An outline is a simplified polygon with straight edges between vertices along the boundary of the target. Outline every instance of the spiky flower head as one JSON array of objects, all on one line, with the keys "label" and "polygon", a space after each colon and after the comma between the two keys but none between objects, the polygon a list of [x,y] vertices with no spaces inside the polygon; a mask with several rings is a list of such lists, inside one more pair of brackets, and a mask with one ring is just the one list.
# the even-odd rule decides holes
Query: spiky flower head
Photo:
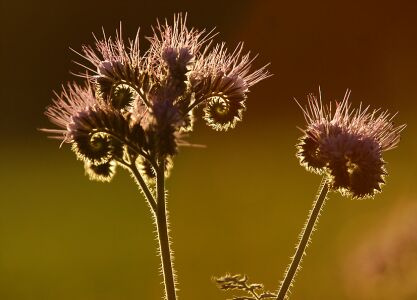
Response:
[{"label": "spiky flower head", "polygon": [[72,144],[72,148],[79,159],[84,161],[87,174],[93,179],[108,181],[112,178],[117,164],[126,166],[133,163],[138,164],[145,177],[152,178],[157,164],[159,160],[171,161],[184,139],[184,133],[192,130],[196,108],[203,107],[204,118],[209,126],[217,130],[226,130],[235,126],[237,121],[241,120],[249,88],[253,85],[269,76],[266,66],[251,72],[252,59],[249,53],[243,54],[242,43],[230,54],[224,44],[213,45],[214,33],[186,27],[186,17],[179,14],[174,17],[173,24],[159,22],[153,31],[153,36],[146,39],[151,43],[147,52],[142,53],[139,44],[139,31],[133,40],[124,41],[121,28],[116,33],[115,39],[104,34],[102,39],[96,38],[94,46],[83,46],[79,54],[86,62],[78,64],[85,69],[80,76],[85,82],[81,85],[74,83],[68,84],[47,109],[46,114],[59,129],[44,129],[64,142]]},{"label": "spiky flower head", "polygon": [[330,104],[326,105],[322,103],[321,96],[318,98],[312,94],[308,95],[308,103],[304,108],[300,105],[307,123],[306,129],[302,130],[304,134],[297,146],[297,156],[301,165],[310,171],[320,174],[324,174],[327,178],[331,188],[354,198],[360,198],[373,197],[381,188],[385,181],[386,172],[385,165],[382,155],[383,151],[395,148],[400,140],[400,134],[406,125],[395,126],[393,122],[395,115],[391,115],[388,111],[372,110],[368,107],[352,108],[349,98],[350,90],[347,90],[343,100],[335,103],[335,108]]}]

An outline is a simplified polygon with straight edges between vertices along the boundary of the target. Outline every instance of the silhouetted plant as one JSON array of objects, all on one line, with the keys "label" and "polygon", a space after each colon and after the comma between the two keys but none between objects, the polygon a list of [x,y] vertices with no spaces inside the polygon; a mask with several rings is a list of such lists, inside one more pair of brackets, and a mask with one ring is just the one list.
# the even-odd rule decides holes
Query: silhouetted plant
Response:
[{"label": "silhouetted plant", "polygon": [[302,110],[307,124],[306,129],[302,129],[303,135],[297,145],[297,156],[301,165],[311,172],[323,175],[323,179],[317,196],[298,241],[295,253],[289,265],[284,274],[276,299],[280,300],[287,299],[289,290],[298,271],[307,246],[310,242],[311,235],[314,230],[329,191],[335,191],[354,199],[373,198],[381,189],[387,175],[385,167],[385,162],[382,157],[382,152],[395,148],[400,140],[400,134],[406,125],[395,126],[393,122],[395,115],[391,115],[388,111],[372,110],[368,107],[352,108],[348,100],[350,93],[348,89],[342,102],[335,102],[335,109],[330,105],[323,105],[320,94],[319,100],[312,93],[308,97],[308,103],[305,108],[297,102]]},{"label": "silhouetted plant", "polygon": [[215,33],[186,28],[186,17],[175,15],[173,24],[158,24],[149,39],[150,45],[146,52],[141,53],[139,45],[139,31],[134,39],[125,43],[120,29],[114,38],[107,38],[103,31],[103,39],[96,38],[95,46],[83,46],[79,54],[87,63],[77,63],[86,69],[81,75],[84,84],[69,83],[47,109],[46,114],[59,129],[42,129],[57,139],[70,144],[78,159],[84,162],[86,173],[90,179],[100,181],[111,181],[118,165],[130,171],[149,204],[157,228],[166,298],[170,300],[176,300],[176,283],[173,269],[167,218],[165,180],[173,164],[173,159],[181,145],[187,145],[184,134],[193,130],[195,108],[202,107],[204,114],[203,118],[212,129],[227,130],[234,127],[242,118],[248,91],[251,86],[268,77],[266,66],[254,71],[250,71],[253,60],[248,53],[244,54],[240,43],[233,52],[228,51],[224,43],[213,45],[212,40]]},{"label": "silhouetted plant", "polygon": [[215,278],[215,281],[219,288],[219,289],[227,291],[230,290],[235,290],[240,291],[246,294],[242,296],[234,296],[231,300],[251,300],[272,299],[276,298],[276,294],[269,292],[264,290],[264,286],[262,284],[254,283],[249,283],[246,275],[232,275],[228,274],[219,278]]}]

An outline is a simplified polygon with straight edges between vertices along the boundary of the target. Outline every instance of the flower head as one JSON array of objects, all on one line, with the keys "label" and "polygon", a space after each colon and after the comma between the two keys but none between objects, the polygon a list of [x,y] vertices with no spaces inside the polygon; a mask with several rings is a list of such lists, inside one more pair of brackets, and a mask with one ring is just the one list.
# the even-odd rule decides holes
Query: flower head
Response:
[{"label": "flower head", "polygon": [[242,55],[242,43],[232,53],[228,53],[225,43],[212,47],[213,33],[186,27],[186,17],[179,14],[174,17],[173,24],[159,22],[152,35],[148,40],[150,44],[148,51],[141,53],[139,45],[139,31],[133,40],[124,41],[121,29],[117,31],[115,38],[107,37],[103,32],[103,39],[96,38],[95,46],[83,46],[79,55],[85,59],[87,63],[77,63],[85,69],[81,76],[85,80],[84,84],[69,84],[47,109],[46,114],[59,129],[45,129],[63,142],[70,143],[78,158],[84,161],[87,174],[93,179],[108,181],[112,178],[116,165],[140,164],[144,176],[151,178],[158,161],[162,159],[170,161],[177,152],[185,133],[192,130],[196,107],[203,107],[204,117],[209,126],[217,130],[226,130],[235,126],[236,122],[241,120],[249,87],[270,76],[265,67],[251,72],[252,59],[249,53]]},{"label": "flower head", "polygon": [[204,118],[209,126],[216,130],[227,130],[236,126],[236,123],[242,119],[243,112],[246,108],[245,103],[249,87],[266,78],[267,75],[266,66],[254,72],[250,72],[251,66],[254,59],[250,57],[250,53],[243,54],[243,43],[239,44],[233,52],[229,53],[224,42],[215,46],[213,50],[207,53],[202,53],[196,62],[194,67],[190,74],[190,81],[197,99],[209,99],[204,109]]},{"label": "flower head", "polygon": [[382,152],[396,147],[400,140],[400,133],[406,125],[396,126],[392,122],[395,116],[386,111],[382,112],[378,109],[371,111],[369,107],[352,108],[348,100],[350,93],[348,89],[342,102],[336,102],[334,111],[331,104],[325,105],[311,93],[308,97],[308,105],[302,109],[307,123],[306,129],[302,130],[304,134],[297,146],[297,156],[300,162],[307,170],[320,174],[325,174],[332,189],[337,190],[354,198],[373,197],[375,193],[380,192],[386,176],[385,163],[382,157]]}]

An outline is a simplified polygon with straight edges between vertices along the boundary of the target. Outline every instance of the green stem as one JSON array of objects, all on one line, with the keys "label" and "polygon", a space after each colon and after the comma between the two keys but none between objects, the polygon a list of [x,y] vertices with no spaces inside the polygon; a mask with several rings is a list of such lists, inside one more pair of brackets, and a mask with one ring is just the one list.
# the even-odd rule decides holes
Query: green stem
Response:
[{"label": "green stem", "polygon": [[277,300],[282,300],[286,299],[288,291],[294,280],[296,274],[300,267],[300,264],[305,253],[305,249],[309,243],[312,232],[315,227],[322,208],[325,202],[326,197],[329,190],[329,185],[324,178],[319,189],[319,193],[308,216],[307,222],[302,231],[300,240],[296,248],[296,252],[291,261],[290,265],[285,274],[284,279],[281,284],[277,298]]},{"label": "green stem", "polygon": [[165,188],[165,160],[161,158],[161,160],[156,171],[157,181],[157,207],[156,212],[157,228],[160,251],[165,288],[166,298],[168,300],[176,300],[176,292],[173,268],[169,237],[168,230],[167,213],[166,209]]}]

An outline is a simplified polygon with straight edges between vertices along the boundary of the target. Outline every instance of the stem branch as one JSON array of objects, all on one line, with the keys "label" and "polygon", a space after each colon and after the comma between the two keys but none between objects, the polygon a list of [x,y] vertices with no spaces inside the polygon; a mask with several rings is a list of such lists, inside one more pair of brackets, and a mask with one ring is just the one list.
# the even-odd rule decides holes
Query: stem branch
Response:
[{"label": "stem branch", "polygon": [[295,255],[293,257],[289,267],[286,272],[278,293],[277,300],[282,300],[286,299],[288,291],[294,280],[295,275],[300,267],[300,264],[305,253],[306,248],[309,243],[312,232],[314,229],[317,222],[322,208],[325,202],[326,196],[329,190],[329,185],[324,178],[319,189],[319,193],[317,197],[309,214],[307,222],[302,231],[300,239],[296,249]]},{"label": "stem branch", "polygon": [[157,204],[154,197],[150,191],[146,183],[143,178],[140,174],[136,166],[135,162],[134,162],[127,167],[129,167],[137,182],[144,194],[154,214],[155,213],[156,213],[157,208]]}]

